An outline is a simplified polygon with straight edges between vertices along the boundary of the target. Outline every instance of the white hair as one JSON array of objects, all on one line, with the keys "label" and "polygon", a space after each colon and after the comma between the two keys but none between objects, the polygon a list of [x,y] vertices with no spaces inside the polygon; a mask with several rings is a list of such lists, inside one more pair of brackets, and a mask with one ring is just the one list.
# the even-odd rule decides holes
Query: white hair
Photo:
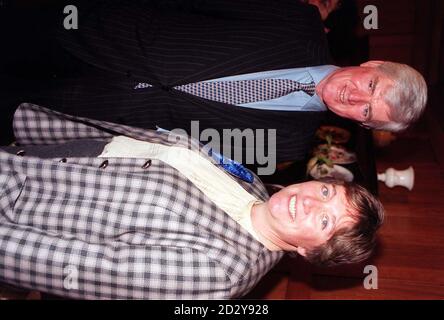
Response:
[{"label": "white hair", "polygon": [[422,113],[424,112],[427,100],[427,85],[422,75],[417,71],[411,67],[405,64],[390,62],[385,62],[376,69],[394,81],[394,85],[386,90],[384,99],[389,107],[388,115],[391,120],[390,122],[370,121],[364,125],[377,129],[392,131],[400,131],[406,129],[409,125],[418,120]]}]

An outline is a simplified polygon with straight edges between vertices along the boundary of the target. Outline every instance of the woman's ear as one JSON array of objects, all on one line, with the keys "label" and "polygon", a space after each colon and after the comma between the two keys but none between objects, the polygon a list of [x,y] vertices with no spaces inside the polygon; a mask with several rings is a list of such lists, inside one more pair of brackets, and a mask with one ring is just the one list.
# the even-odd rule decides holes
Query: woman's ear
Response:
[{"label": "woman's ear", "polygon": [[307,251],[305,248],[299,246],[299,247],[296,248],[296,250],[298,253],[299,254],[302,256],[306,257]]},{"label": "woman's ear", "polygon": [[360,66],[365,67],[370,67],[374,68],[379,66],[383,64],[386,61],[378,60],[370,60],[372,61],[368,61],[364,63],[360,64]]}]

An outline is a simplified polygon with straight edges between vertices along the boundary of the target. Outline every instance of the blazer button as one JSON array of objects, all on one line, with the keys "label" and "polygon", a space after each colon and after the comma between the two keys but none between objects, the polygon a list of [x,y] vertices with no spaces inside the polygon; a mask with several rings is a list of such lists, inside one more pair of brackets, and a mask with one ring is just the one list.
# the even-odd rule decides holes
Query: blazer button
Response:
[{"label": "blazer button", "polygon": [[65,158],[63,158],[59,160],[59,162],[64,163],[68,162],[67,161],[67,159]]},{"label": "blazer button", "polygon": [[101,165],[100,164],[99,168],[103,169],[107,167],[109,162],[107,161],[109,160],[104,160],[106,161],[103,161]]},{"label": "blazer button", "polygon": [[150,167],[152,162],[150,158],[149,160],[146,161],[142,167],[142,169],[146,169]]},{"label": "blazer button", "polygon": [[20,150],[15,154],[18,156],[24,156],[25,154],[25,150]]}]

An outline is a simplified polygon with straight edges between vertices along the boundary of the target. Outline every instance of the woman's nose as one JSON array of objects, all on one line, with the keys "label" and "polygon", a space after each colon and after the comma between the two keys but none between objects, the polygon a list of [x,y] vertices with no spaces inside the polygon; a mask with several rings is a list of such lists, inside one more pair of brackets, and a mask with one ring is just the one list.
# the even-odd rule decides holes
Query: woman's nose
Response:
[{"label": "woman's nose", "polygon": [[313,212],[319,205],[318,201],[316,199],[309,197],[305,197],[303,201],[304,211],[305,214],[307,215]]}]

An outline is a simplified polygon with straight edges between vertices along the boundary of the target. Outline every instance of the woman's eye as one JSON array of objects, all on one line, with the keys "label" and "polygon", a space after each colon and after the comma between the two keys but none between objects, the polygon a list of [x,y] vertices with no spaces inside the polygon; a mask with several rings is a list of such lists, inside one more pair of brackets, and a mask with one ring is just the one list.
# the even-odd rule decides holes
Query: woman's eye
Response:
[{"label": "woman's eye", "polygon": [[328,225],[328,217],[324,215],[321,222],[322,228],[322,230],[326,229],[326,228]]},{"label": "woman's eye", "polygon": [[329,194],[329,190],[324,184],[321,189],[322,195],[324,198],[327,198]]}]

